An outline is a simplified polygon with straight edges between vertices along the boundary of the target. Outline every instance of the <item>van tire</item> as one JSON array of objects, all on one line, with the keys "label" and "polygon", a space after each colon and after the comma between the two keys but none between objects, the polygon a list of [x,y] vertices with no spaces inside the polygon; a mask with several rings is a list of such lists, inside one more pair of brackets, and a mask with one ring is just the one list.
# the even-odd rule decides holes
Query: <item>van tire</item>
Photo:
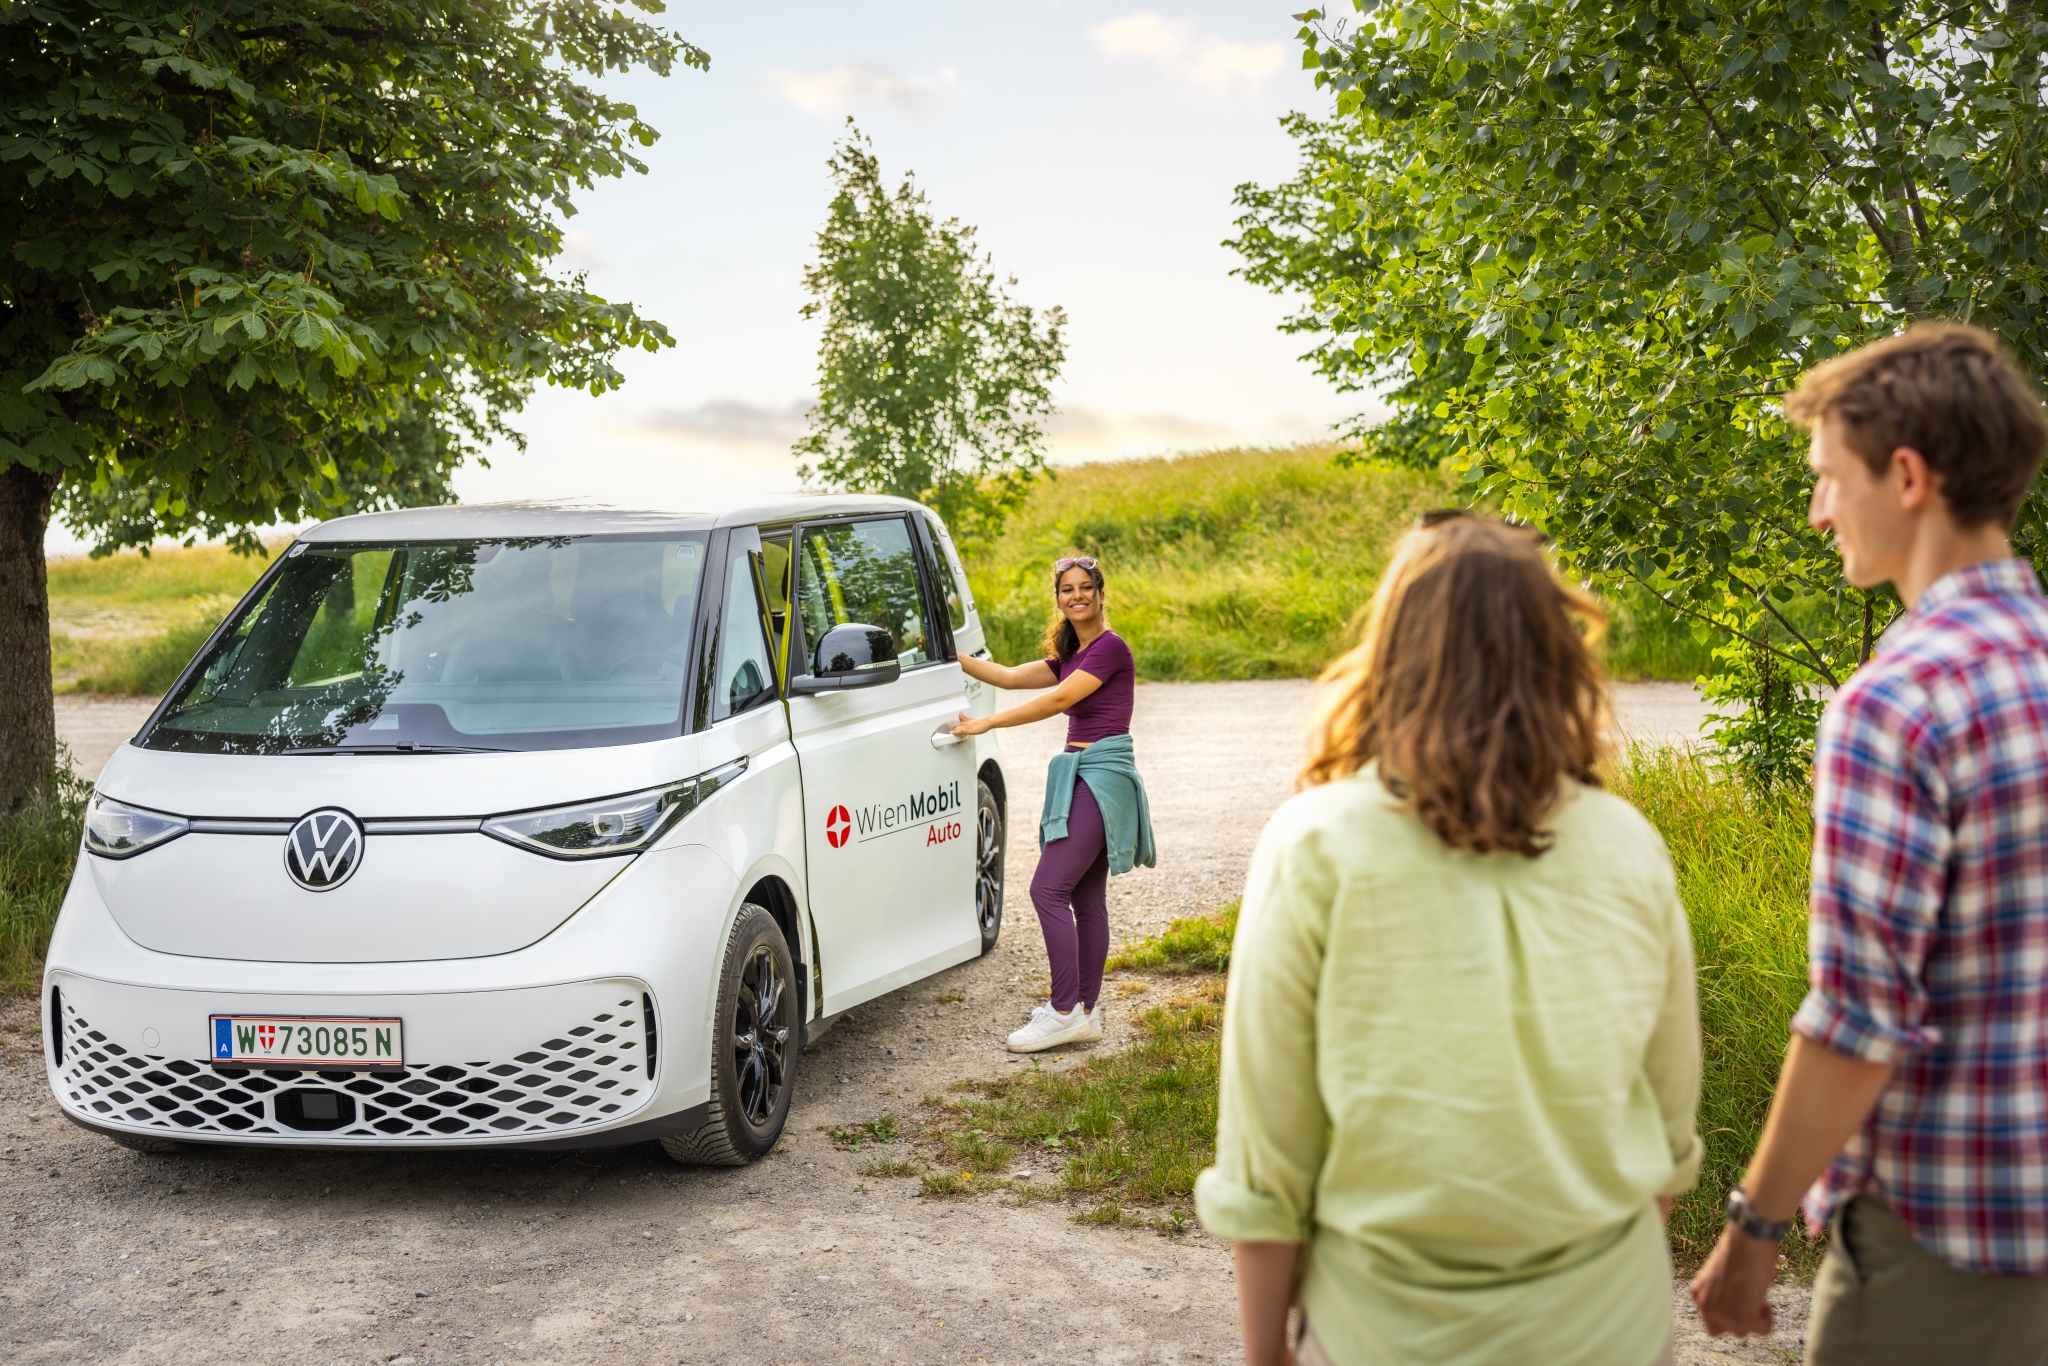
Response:
[{"label": "van tire", "polygon": [[[799,1001],[791,952],[782,931],[765,907],[743,904],[729,938],[720,979],[712,1032],[712,1079],[709,1120],[699,1129],[661,1139],[663,1149],[676,1161],[691,1165],[741,1166],[768,1154],[780,1137],[790,1108],[796,1059],[799,1052]],[[763,1020],[760,999],[764,985],[775,996]]]},{"label": "van tire", "polygon": [[121,1147],[140,1153],[152,1155],[165,1155],[186,1152],[191,1149],[191,1145],[176,1140],[149,1135],[108,1132],[105,1136]]},{"label": "van tire", "polygon": [[1003,808],[990,785],[984,780],[977,780],[978,795],[975,843],[975,903],[981,938],[981,953],[984,957],[993,950],[999,940],[1002,921],[1006,832]]}]

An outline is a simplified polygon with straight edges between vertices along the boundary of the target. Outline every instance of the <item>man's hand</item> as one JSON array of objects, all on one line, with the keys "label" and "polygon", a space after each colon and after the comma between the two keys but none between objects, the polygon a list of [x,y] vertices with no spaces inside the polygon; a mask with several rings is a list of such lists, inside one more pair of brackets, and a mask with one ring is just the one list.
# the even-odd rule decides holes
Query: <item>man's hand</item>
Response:
[{"label": "man's hand", "polygon": [[[1792,1038],[1759,1146],[1741,1185],[1753,1209],[1764,1219],[1790,1218],[1796,1213],[1801,1195],[1863,1124],[1891,1075],[1891,1064],[1867,1062],[1842,1055],[1795,1032]],[[1728,1228],[1690,1286],[1707,1333],[1767,1334],[1773,1318],[1766,1297],[1776,1275],[1777,1246]]]},{"label": "man's hand", "polygon": [[1689,1288],[1707,1334],[1766,1335],[1772,1331],[1774,1318],[1767,1296],[1776,1275],[1778,1244],[1755,1239],[1733,1228],[1725,1228],[1718,1242]]}]

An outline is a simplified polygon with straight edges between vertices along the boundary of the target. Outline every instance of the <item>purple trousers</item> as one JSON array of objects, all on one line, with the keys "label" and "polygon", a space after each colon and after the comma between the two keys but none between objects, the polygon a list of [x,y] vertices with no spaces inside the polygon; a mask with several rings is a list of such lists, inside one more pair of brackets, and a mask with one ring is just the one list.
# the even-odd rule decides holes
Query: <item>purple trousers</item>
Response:
[{"label": "purple trousers", "polygon": [[1098,1000],[1109,943],[1106,896],[1109,867],[1105,830],[1100,810],[1084,780],[1075,779],[1066,837],[1044,844],[1030,888],[1047,948],[1052,978],[1051,1005],[1064,1013],[1080,1002],[1092,1009]]}]

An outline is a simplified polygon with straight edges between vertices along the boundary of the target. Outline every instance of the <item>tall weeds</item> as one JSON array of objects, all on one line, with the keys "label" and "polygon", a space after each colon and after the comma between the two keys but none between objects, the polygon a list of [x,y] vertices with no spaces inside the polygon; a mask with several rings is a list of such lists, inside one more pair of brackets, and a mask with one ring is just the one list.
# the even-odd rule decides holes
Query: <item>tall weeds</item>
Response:
[{"label": "tall weeds", "polygon": [[72,773],[68,754],[59,752],[58,774],[49,781],[42,800],[10,815],[0,815],[0,995],[39,991],[44,956],[79,850],[85,806],[92,784]]},{"label": "tall weeds", "polygon": [[[1636,748],[1610,773],[1613,789],[1643,812],[1662,834],[1674,862],[1680,895],[1691,924],[1697,964],[1705,1068],[1700,1121],[1707,1157],[1696,1189],[1677,1203],[1670,1227],[1674,1254],[1683,1266],[1702,1260],[1720,1233],[1727,1190],[1738,1181],[1759,1138],[1789,1037],[1789,1022],[1806,990],[1807,883],[1811,840],[1809,793],[1796,785],[1763,790],[1738,780],[1691,749]],[[1796,1230],[1783,1249],[1788,1271],[1809,1275],[1817,1262],[1819,1247]]]}]

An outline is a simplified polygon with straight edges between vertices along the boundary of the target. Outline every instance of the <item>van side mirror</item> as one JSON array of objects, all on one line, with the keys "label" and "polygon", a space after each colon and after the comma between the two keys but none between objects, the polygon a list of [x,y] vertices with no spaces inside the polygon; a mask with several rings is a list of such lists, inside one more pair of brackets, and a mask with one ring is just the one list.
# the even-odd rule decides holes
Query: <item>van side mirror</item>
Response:
[{"label": "van side mirror", "polygon": [[790,680],[789,691],[796,695],[874,686],[894,681],[900,676],[900,664],[891,632],[868,624],[851,623],[830,628],[818,642],[813,654],[811,674]]}]

